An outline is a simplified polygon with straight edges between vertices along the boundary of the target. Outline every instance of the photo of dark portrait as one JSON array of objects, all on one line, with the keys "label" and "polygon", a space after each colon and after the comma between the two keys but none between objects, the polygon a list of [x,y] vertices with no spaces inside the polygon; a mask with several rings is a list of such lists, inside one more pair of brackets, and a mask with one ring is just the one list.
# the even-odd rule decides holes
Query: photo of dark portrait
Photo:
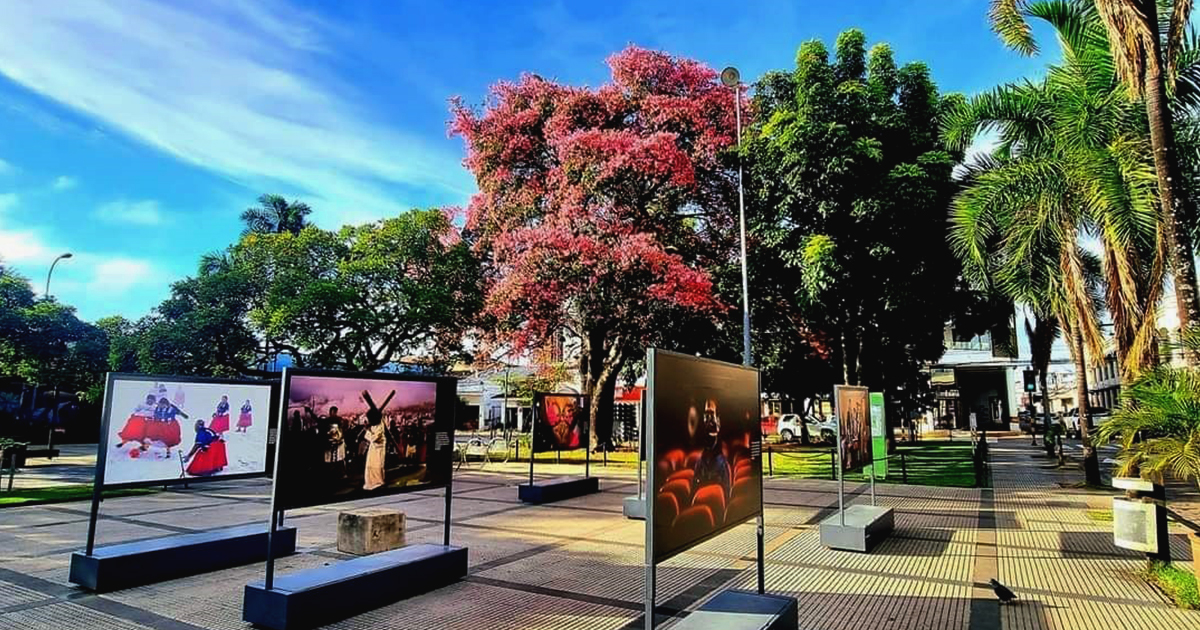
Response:
[{"label": "photo of dark portrait", "polygon": [[653,433],[653,462],[651,476],[655,562],[662,561],[761,513],[761,428],[759,420],[759,376],[756,370],[741,366],[654,350],[648,377],[653,399],[647,425]]},{"label": "photo of dark portrait", "polygon": [[539,393],[534,395],[534,407],[537,418],[535,424],[533,443],[535,452],[571,450],[586,447],[588,435],[587,408],[587,398],[581,395],[567,394],[545,394]]},{"label": "photo of dark portrait", "polygon": [[454,379],[413,379],[385,374],[286,373],[283,394],[285,413],[276,488],[279,510],[368,497],[445,484],[448,478],[452,449],[453,404],[456,400]]},{"label": "photo of dark portrait", "polygon": [[841,437],[841,453],[842,469],[847,471],[861,468],[871,461],[871,442],[868,397],[868,389],[864,387],[835,385],[835,414],[840,425]]}]

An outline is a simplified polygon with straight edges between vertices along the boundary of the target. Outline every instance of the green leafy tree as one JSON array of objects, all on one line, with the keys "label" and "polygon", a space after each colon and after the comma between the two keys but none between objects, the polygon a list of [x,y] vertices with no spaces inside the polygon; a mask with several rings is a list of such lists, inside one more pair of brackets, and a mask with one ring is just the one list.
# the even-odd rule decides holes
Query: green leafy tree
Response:
[{"label": "green leafy tree", "polygon": [[51,300],[36,300],[28,280],[9,269],[0,266],[0,375],[20,378],[28,383],[56,388],[62,391],[92,391],[106,369],[108,346],[104,331],[78,319],[74,308]]},{"label": "green leafy tree", "polygon": [[110,316],[96,320],[95,325],[105,333],[108,339],[108,370],[116,372],[139,372],[138,354],[142,331],[139,321],[131,321],[121,316]]},{"label": "green leafy tree", "polygon": [[137,364],[141,371],[148,373],[230,377],[244,374],[254,361],[257,341],[248,323],[249,303],[255,289],[246,273],[239,269],[202,274],[173,283],[170,295],[152,313],[137,324],[133,338],[137,345]]},{"label": "green leafy tree", "polygon": [[306,365],[372,371],[417,354],[443,364],[461,357],[463,339],[482,306],[479,264],[447,215],[438,210],[413,210],[394,218],[360,226],[348,226],[334,232],[310,226],[297,233],[247,234],[231,251],[232,266],[247,277],[259,293],[245,302],[255,304],[248,314],[253,327],[272,341],[273,347],[289,352],[298,362]]},{"label": "green leafy tree", "polygon": [[808,41],[800,47],[793,72],[769,72],[757,82],[755,104],[758,115],[743,149],[749,173],[752,268],[756,354],[761,360],[767,382],[798,397],[828,392],[833,383],[861,384],[896,392],[902,385],[909,404],[917,404],[921,365],[942,355],[944,328],[956,308],[959,265],[948,248],[945,212],[953,193],[952,169],[959,156],[940,145],[936,122],[949,101],[939,94],[924,63],[909,63],[898,69],[887,44],[878,44],[867,54],[863,32],[848,29],[839,36],[832,60],[821,41]]},{"label": "green leafy tree", "polygon": [[308,204],[298,201],[287,201],[282,195],[264,194],[257,199],[259,206],[248,208],[242,212],[241,219],[245,226],[243,234],[256,233],[287,233],[296,234],[309,224],[307,218],[312,211]]}]

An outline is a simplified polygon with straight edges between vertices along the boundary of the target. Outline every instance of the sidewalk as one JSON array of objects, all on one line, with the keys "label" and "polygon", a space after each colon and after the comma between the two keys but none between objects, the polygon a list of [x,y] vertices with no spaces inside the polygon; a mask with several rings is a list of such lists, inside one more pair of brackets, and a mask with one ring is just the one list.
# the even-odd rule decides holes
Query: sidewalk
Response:
[{"label": "sidewalk", "polygon": [[[876,501],[895,509],[896,531],[868,554],[832,551],[820,545],[818,524],[837,510],[837,484],[833,481],[765,478],[766,589],[798,598],[801,627],[807,630],[1063,630],[1200,628],[1200,612],[1179,611],[1135,576],[1142,558],[1112,546],[1111,523],[1090,521],[1083,510],[1108,507],[1112,493],[1060,488],[1057,483],[1079,481],[1081,472],[1048,470],[1025,438],[1001,439],[992,446],[994,488],[983,490],[879,484]],[[634,630],[642,627],[644,523],[622,518],[621,500],[636,493],[635,470],[593,467],[603,492],[544,506],[518,503],[514,486],[527,480],[528,464],[465,465],[454,477],[452,542],[469,547],[470,573],[462,582],[334,624],[340,630],[518,630],[559,629]],[[242,587],[263,575],[260,563],[97,596],[81,592],[66,583],[68,555],[81,547],[87,531],[87,502],[0,509],[0,628],[106,627],[127,630],[249,630],[240,618]],[[106,499],[97,533],[101,545],[264,521],[268,519],[270,483],[262,480],[205,483],[146,496]],[[660,613],[664,630],[723,588],[754,588],[754,524],[749,522],[673,558],[659,567]],[[345,560],[336,549],[337,513],[355,502],[290,511],[286,521],[298,527],[300,554],[279,561],[280,572]],[[356,502],[402,509],[408,516],[408,542],[441,542],[444,499],[440,489]],[[1000,607],[986,582],[994,576],[1017,592],[1021,603]],[[582,466],[538,464],[537,477],[583,473]],[[870,502],[868,484],[846,483],[847,503]],[[1173,547],[1181,566],[1189,553],[1186,544]]]},{"label": "sidewalk", "polygon": [[[1145,628],[1150,629],[1200,627],[1200,613],[1181,611],[1166,607],[1163,595],[1136,576],[1144,561],[1144,555],[1114,546],[1111,522],[1090,520],[1085,510],[1109,510],[1116,492],[1063,488],[1082,480],[1082,471],[1076,468],[1053,469],[1054,461],[1023,438],[1005,439],[991,446],[996,576],[1025,600],[1022,605],[999,607],[1005,630],[1041,628]],[[1172,556],[1180,565],[1190,567],[1190,546],[1177,526],[1172,528]],[[986,557],[986,551],[981,548],[979,556]]]}]

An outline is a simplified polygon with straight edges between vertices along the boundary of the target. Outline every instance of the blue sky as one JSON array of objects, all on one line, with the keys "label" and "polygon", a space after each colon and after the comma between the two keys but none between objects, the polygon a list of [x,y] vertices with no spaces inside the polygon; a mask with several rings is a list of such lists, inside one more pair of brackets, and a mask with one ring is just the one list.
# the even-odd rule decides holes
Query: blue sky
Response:
[{"label": "blue sky", "polygon": [[31,278],[40,292],[50,261],[63,250],[76,253],[56,269],[51,292],[90,320],[114,313],[138,318],[167,296],[170,282],[192,273],[201,253],[226,247],[241,231],[237,215],[264,191],[307,200],[324,228],[376,219],[416,206],[464,204],[475,187],[462,165],[462,142],[447,136],[447,99],[456,95],[478,104],[491,84],[529,71],[568,83],[596,85],[606,81],[605,57],[631,43],[696,58],[716,68],[736,64],[747,81],[770,69],[790,69],[799,43],[816,37],[830,42],[845,28],[860,27],[870,41],[891,43],[899,62],[925,60],[942,90],[971,93],[1037,73],[1047,59],[1026,59],[1004,49],[986,25],[987,0],[891,0],[676,3],[622,0],[599,2],[283,2],[279,0],[180,2],[173,1],[6,2],[0,22],[0,258]]}]

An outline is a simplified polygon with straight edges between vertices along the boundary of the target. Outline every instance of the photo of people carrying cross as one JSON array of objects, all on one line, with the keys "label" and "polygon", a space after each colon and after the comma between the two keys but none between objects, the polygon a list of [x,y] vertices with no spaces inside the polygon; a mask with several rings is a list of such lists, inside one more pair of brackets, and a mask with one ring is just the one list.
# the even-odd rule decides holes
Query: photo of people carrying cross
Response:
[{"label": "photo of people carrying cross", "polygon": [[438,413],[438,380],[413,380],[398,376],[379,374],[291,374],[286,379],[283,392],[286,408],[277,481],[280,510],[393,493],[441,483],[440,467],[430,465],[438,456],[437,432],[447,444],[452,414]]}]

